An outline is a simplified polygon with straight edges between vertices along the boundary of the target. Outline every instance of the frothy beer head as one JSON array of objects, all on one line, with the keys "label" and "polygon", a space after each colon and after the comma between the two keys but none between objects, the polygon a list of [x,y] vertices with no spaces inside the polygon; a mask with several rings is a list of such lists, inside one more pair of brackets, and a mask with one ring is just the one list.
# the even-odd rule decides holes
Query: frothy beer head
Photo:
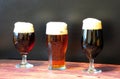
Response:
[{"label": "frothy beer head", "polygon": [[83,24],[82,29],[95,30],[103,29],[102,28],[102,24],[100,20],[93,18],[87,18],[83,20]]},{"label": "frothy beer head", "polygon": [[46,26],[46,34],[49,35],[63,35],[68,34],[67,28],[67,24],[64,22],[48,22]]},{"label": "frothy beer head", "polygon": [[14,25],[14,32],[21,33],[30,33],[34,32],[34,28],[32,23],[26,22],[16,22]]}]

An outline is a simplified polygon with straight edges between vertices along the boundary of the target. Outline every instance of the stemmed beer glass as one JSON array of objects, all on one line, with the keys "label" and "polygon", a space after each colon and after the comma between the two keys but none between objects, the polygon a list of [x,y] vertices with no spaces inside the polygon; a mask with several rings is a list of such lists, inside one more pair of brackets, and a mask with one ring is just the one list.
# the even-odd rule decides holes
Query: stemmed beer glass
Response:
[{"label": "stemmed beer glass", "polygon": [[27,56],[30,51],[31,51],[34,45],[35,40],[35,36],[33,24],[28,22],[17,22],[14,24],[13,37],[13,42],[16,48],[20,53],[22,56],[22,62],[21,63],[16,65],[16,68],[29,68],[33,67],[33,65],[28,63],[27,60]]},{"label": "stemmed beer glass", "polygon": [[102,71],[98,69],[95,69],[94,66],[94,58],[99,54],[103,47],[103,37],[102,30],[103,32],[102,28],[102,24],[100,20],[93,18],[87,18],[83,20],[82,33],[81,45],[82,47],[83,52],[84,52],[89,60],[90,64],[89,62],[89,66],[88,69],[85,69],[84,72],[93,73],[101,73]]}]

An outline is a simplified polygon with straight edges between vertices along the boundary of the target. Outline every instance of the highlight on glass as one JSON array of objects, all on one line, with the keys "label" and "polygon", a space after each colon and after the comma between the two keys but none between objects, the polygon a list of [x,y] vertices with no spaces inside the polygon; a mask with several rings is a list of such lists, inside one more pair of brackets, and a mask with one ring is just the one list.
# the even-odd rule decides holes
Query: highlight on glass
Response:
[{"label": "highlight on glass", "polygon": [[103,71],[99,69],[95,69],[94,64],[94,58],[96,58],[96,57],[101,51],[103,47],[103,35],[102,24],[100,20],[93,18],[87,18],[83,20],[82,33],[81,45],[83,53],[85,53],[87,57],[89,60],[89,65],[88,69],[83,70],[83,72],[92,73],[100,73]]},{"label": "highlight on glass", "polygon": [[13,42],[15,46],[15,47],[19,52],[22,57],[22,59],[21,63],[16,65],[16,68],[29,68],[33,67],[33,64],[28,63],[27,60],[27,56],[34,46],[35,40],[35,36],[33,24],[28,22],[17,22],[14,24],[13,37]]},{"label": "highlight on glass", "polygon": [[48,69],[53,70],[62,70],[66,69],[65,60],[66,51],[68,42],[68,35],[67,24],[64,22],[48,22],[46,25],[46,30],[47,42],[48,50],[49,60],[48,60],[49,62]]}]

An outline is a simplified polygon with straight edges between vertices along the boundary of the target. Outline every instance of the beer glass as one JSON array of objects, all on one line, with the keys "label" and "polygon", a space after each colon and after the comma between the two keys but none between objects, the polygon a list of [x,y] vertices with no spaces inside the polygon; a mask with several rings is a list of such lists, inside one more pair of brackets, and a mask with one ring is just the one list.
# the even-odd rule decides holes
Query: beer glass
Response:
[{"label": "beer glass", "polygon": [[102,71],[98,69],[95,69],[94,66],[94,58],[99,54],[103,47],[103,37],[102,30],[103,32],[102,28],[102,24],[100,20],[93,18],[87,18],[83,20],[82,32],[82,36],[81,43],[83,52],[84,52],[89,60],[90,64],[89,62],[89,66],[88,69],[85,69],[84,72],[93,73],[101,73]]},{"label": "beer glass", "polygon": [[48,69],[53,70],[62,70],[66,69],[65,61],[65,57],[68,41],[68,37],[67,24],[64,22],[49,22],[46,24],[46,28],[47,42],[49,56],[48,59],[49,57],[49,62]]},{"label": "beer glass", "polygon": [[13,38],[13,42],[16,48],[20,53],[22,57],[22,62],[21,63],[16,65],[16,68],[29,68],[33,67],[33,65],[28,63],[27,60],[27,56],[28,54],[32,49],[34,45],[35,40],[35,36],[33,24],[28,22],[16,22],[14,25]]}]

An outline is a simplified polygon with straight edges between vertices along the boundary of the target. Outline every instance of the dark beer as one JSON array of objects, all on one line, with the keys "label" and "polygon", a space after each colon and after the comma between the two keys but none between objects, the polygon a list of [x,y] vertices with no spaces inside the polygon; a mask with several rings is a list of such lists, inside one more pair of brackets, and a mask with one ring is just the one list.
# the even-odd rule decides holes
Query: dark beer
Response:
[{"label": "dark beer", "polygon": [[49,60],[49,64],[48,68],[50,69],[54,69],[63,70],[66,68],[65,61],[65,57],[68,41],[68,37],[67,28],[67,24],[63,22],[48,22],[47,25],[46,29],[47,41],[48,48]]},{"label": "dark beer", "polygon": [[100,30],[84,30],[86,29],[82,30],[82,38],[81,42],[83,51],[87,56],[89,59],[94,58],[99,54],[103,47],[103,36],[101,28]]},{"label": "dark beer", "polygon": [[32,49],[34,45],[35,39],[35,34],[33,33],[15,33],[14,31],[14,36],[13,41],[17,50],[21,53],[19,54],[25,55],[29,53]]},{"label": "dark beer", "polygon": [[88,69],[83,70],[84,72],[91,73],[99,73],[103,72],[99,69],[95,69],[94,66],[94,59],[101,51],[103,47],[103,39],[102,28],[102,24],[100,20],[93,18],[87,18],[83,20],[82,33],[81,45],[82,47],[83,52],[84,52],[89,60],[89,65]]},{"label": "dark beer", "polygon": [[27,62],[27,56],[28,54],[32,49],[34,45],[35,39],[34,28],[32,23],[26,22],[17,22],[14,24],[13,37],[13,42],[16,48],[20,53],[22,57],[22,59],[21,63],[16,65],[16,68],[30,68],[34,66],[34,65]]}]

